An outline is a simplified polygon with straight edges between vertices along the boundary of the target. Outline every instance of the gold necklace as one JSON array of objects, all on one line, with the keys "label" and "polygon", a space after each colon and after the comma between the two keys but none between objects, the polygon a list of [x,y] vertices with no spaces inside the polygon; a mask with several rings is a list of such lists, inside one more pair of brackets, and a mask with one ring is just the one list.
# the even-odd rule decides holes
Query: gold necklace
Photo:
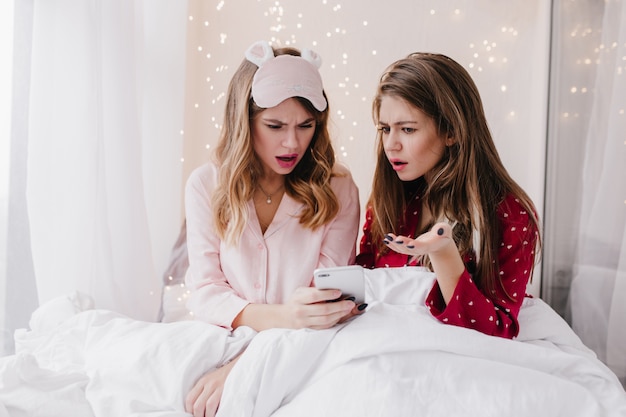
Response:
[{"label": "gold necklace", "polygon": [[258,185],[263,194],[266,196],[266,203],[268,204],[272,204],[272,196],[278,192],[283,188],[283,185],[280,185],[275,191],[271,193],[267,193],[259,183]]}]

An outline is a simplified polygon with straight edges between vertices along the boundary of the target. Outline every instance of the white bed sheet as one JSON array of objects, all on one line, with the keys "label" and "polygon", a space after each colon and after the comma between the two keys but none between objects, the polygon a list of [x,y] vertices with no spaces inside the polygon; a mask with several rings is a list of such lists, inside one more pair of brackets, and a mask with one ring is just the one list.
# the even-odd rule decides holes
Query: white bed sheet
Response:
[{"label": "white bed sheet", "polygon": [[189,416],[183,411],[184,396],[203,373],[227,362],[240,353],[256,333],[251,328],[242,328],[232,333],[222,328],[195,321],[185,321],[170,323],[153,323],[135,320],[110,311],[90,309],[83,311],[81,306],[89,305],[89,298],[77,293],[50,302],[36,311],[31,322],[31,331],[16,332],[16,354],[0,359],[0,400],[11,417],[49,417],[70,416],[125,417],[140,416],[167,417]]},{"label": "white bed sheet", "polygon": [[201,374],[232,359],[247,347],[228,378],[219,412],[220,417],[249,416],[438,416],[442,415],[485,416],[626,416],[626,394],[614,374],[588,349],[557,314],[540,299],[527,299],[520,313],[521,333],[515,341],[492,337],[467,329],[441,324],[422,305],[434,275],[420,268],[394,268],[366,271],[368,309],[365,314],[335,328],[323,331],[278,329],[257,333],[246,327],[233,332],[198,322],[150,323],[133,320],[108,311],[91,309],[89,298],[77,293],[44,305],[33,316],[30,330],[16,333],[16,354],[0,360],[0,417],[67,416],[101,417],[140,416],[162,417],[187,416],[183,408],[184,396]]}]

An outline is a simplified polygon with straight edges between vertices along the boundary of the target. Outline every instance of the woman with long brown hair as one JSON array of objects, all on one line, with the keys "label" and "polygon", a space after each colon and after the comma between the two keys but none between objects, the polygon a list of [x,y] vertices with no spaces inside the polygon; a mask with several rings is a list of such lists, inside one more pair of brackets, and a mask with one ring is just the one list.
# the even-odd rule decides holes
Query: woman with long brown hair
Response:
[{"label": "woman with long brown hair", "polygon": [[519,332],[517,317],[540,249],[539,221],[534,205],[522,188],[511,178],[501,161],[489,130],[478,89],[465,68],[445,55],[428,53],[414,53],[389,65],[381,77],[373,104],[373,117],[378,130],[377,161],[357,263],[369,268],[418,265],[430,267],[437,279],[425,302],[433,315],[444,323],[472,328],[490,335],[512,338]]}]

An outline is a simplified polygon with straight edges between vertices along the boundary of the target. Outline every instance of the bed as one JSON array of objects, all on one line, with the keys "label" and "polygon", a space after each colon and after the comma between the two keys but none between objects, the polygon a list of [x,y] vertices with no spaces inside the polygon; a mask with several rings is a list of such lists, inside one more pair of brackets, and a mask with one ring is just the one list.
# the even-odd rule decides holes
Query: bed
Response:
[{"label": "bed", "polygon": [[578,338],[563,319],[539,298],[527,298],[519,315],[521,332],[514,341],[487,336],[472,330],[441,324],[430,315],[423,302],[434,278],[431,272],[415,267],[366,270],[367,312],[328,331],[274,329],[258,333],[247,327],[231,331],[183,318],[168,322],[140,322],[113,312],[93,308],[93,301],[85,294],[73,293],[42,305],[32,316],[29,329],[16,331],[16,354],[0,359],[0,417],[45,416],[152,416],[184,416],[184,396],[200,375],[244,352],[228,377],[218,415],[223,417],[246,416],[515,416],[626,416],[626,393],[614,374]]}]

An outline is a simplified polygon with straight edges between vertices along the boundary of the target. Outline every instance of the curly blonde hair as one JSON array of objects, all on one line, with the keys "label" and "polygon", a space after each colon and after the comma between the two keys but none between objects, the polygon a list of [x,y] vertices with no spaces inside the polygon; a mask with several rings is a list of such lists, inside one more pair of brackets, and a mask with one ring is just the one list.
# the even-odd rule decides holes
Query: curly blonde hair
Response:
[{"label": "curly blonde hair", "polygon": [[[257,114],[264,110],[256,105],[251,97],[251,89],[253,77],[258,67],[244,58],[229,84],[223,127],[213,157],[219,169],[218,185],[212,197],[212,204],[214,208],[214,223],[217,233],[222,239],[231,244],[236,244],[249,220],[247,201],[251,199],[262,172],[261,164],[253,148],[251,132],[251,123]],[[330,222],[339,211],[339,202],[330,185],[330,179],[334,176],[335,154],[328,129],[329,107],[320,113],[307,99],[295,97],[315,119],[315,131],[311,142],[304,156],[292,172],[285,177],[285,192],[291,197],[305,205],[299,216],[300,224],[313,230]],[[274,48],[275,56],[286,54],[300,56],[300,52],[294,48]]]}]

